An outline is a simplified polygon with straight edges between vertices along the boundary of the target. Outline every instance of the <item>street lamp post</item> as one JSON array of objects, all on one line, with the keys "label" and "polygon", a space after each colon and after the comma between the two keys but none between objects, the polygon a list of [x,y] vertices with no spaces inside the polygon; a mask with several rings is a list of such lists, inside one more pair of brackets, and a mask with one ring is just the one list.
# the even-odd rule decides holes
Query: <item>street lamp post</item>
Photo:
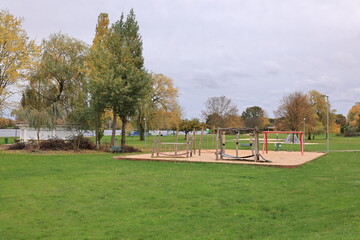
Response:
[{"label": "street lamp post", "polygon": [[330,134],[329,123],[329,117],[330,111],[329,96],[325,95],[321,95],[326,98],[326,102],[327,114],[327,125],[326,138],[327,148],[327,152],[328,154],[330,150],[329,141]]},{"label": "street lamp post", "polygon": [[145,149],[147,144],[146,143],[146,133],[147,127],[146,122],[146,118],[144,118],[145,127],[144,131],[144,135],[145,147]]},{"label": "street lamp post", "polygon": [[330,150],[329,141],[330,134],[329,125],[329,116],[330,108],[329,110],[330,106],[329,101],[329,96],[326,96],[327,102],[327,152],[328,154]]}]

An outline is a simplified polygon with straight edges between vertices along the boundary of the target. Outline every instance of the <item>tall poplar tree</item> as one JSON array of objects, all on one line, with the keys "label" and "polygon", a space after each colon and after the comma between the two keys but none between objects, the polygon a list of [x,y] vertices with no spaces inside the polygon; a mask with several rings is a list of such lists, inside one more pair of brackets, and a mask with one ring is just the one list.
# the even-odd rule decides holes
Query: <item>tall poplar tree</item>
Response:
[{"label": "tall poplar tree", "polygon": [[[102,85],[103,101],[106,102],[106,107],[112,110],[114,115],[113,120],[113,134],[111,144],[114,145],[116,117],[119,116],[122,122],[122,133],[121,144],[124,148],[126,140],[126,125],[131,117],[135,114],[141,100],[145,96],[146,90],[150,88],[150,78],[144,67],[144,60],[142,54],[142,40],[139,31],[139,27],[133,10],[131,10],[125,21],[123,13],[119,19],[107,32],[105,28],[97,28],[97,33],[107,33],[99,37],[94,37],[94,43],[99,39],[103,39],[100,42],[96,52],[94,68],[95,77]],[[106,24],[105,15],[99,16],[99,22]]]},{"label": "tall poplar tree", "polygon": [[119,104],[117,104],[116,111],[122,122],[122,133],[121,144],[124,148],[126,140],[126,125],[130,119],[131,116],[134,116],[142,98],[144,98],[146,92],[150,87],[151,80],[149,75],[144,68],[144,60],[142,54],[143,47],[142,46],[142,40],[139,31],[139,26],[136,20],[133,8],[128,15],[125,22],[123,21],[124,17],[122,15],[119,21],[112,25],[111,44],[111,48],[114,54],[116,63],[119,63],[114,71],[118,84],[117,86],[118,90],[117,94],[119,98]]},{"label": "tall poplar tree", "polygon": [[[98,18],[98,21],[96,27],[94,40],[89,52],[86,63],[88,71],[89,81],[88,88],[90,95],[90,106],[91,114],[95,131],[96,144],[98,150],[100,143],[101,119],[106,107],[106,102],[104,98],[105,91],[104,88],[104,84],[105,80],[103,79],[108,71],[109,61],[109,55],[106,49],[106,43],[109,33],[109,19],[107,13],[101,13]],[[112,136],[113,140],[115,136],[115,128]],[[116,116],[115,119],[116,122]]]}]

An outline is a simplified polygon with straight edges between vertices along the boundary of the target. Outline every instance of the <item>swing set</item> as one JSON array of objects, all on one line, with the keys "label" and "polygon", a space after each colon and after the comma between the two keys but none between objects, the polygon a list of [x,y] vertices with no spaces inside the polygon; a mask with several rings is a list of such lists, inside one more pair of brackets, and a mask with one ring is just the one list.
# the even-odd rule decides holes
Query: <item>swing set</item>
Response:
[{"label": "swing set", "polygon": [[[255,161],[272,162],[265,159],[259,152],[259,130],[256,128],[238,128],[234,127],[232,128],[218,128],[217,132],[216,141],[216,160],[227,160],[223,158],[234,160],[240,160]],[[226,141],[226,132],[231,134],[236,133],[235,148],[235,155],[226,154],[226,143],[230,141]],[[251,148],[251,154],[243,156],[239,156],[239,146],[246,146]],[[240,137],[240,133],[249,133],[250,141],[249,143],[239,143]]]},{"label": "swing set", "polygon": [[268,135],[271,134],[299,134],[300,138],[300,150],[302,155],[304,155],[304,133],[300,131],[264,131],[263,134],[264,132],[263,150],[263,154],[264,152],[268,153],[268,143],[269,143],[268,139]]}]

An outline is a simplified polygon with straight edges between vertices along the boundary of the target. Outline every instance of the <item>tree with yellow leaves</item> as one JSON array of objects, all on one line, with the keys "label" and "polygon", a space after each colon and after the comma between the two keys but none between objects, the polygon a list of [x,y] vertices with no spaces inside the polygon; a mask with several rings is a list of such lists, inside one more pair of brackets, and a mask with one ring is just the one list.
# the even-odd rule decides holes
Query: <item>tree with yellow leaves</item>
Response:
[{"label": "tree with yellow leaves", "polygon": [[140,131],[140,140],[144,140],[145,124],[145,120],[148,124],[149,129],[178,129],[181,119],[182,111],[177,101],[178,93],[179,89],[174,86],[172,79],[162,74],[152,74],[151,77],[152,83],[151,81],[152,87],[148,94],[142,98],[140,106],[137,113],[136,120],[137,125]]},{"label": "tree with yellow leaves", "polygon": [[[308,92],[308,94],[309,100],[313,110],[316,114],[315,118],[315,122],[313,122],[312,126],[308,126],[310,124],[307,124],[309,133],[308,139],[309,138],[310,139],[312,133],[313,136],[313,140],[315,134],[319,134],[325,132],[327,123],[327,112],[329,109],[329,119],[330,131],[331,133],[336,132],[338,131],[338,127],[335,122],[336,120],[336,111],[335,109],[331,109],[331,104],[326,101],[325,95],[321,93],[316,90],[312,90]],[[310,118],[308,123],[311,123]],[[311,129],[315,130],[311,132]]]},{"label": "tree with yellow leaves", "polygon": [[18,79],[22,77],[22,72],[26,69],[31,61],[31,53],[36,52],[36,46],[33,41],[30,41],[26,33],[22,28],[23,19],[15,17],[6,10],[2,10],[0,13],[0,111],[4,106],[5,102],[7,98],[10,94],[9,87],[17,82]]},{"label": "tree with yellow leaves", "polygon": [[350,129],[352,129],[354,131],[360,131],[360,102],[358,102],[349,110],[348,117],[348,122]]}]

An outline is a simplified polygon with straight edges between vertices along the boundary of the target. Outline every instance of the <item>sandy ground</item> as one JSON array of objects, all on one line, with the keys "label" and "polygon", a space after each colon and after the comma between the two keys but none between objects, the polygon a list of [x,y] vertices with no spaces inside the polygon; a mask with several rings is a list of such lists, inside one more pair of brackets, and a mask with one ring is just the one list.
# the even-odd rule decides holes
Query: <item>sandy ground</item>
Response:
[{"label": "sandy ground", "polygon": [[[262,154],[262,150],[260,153],[264,158],[272,162],[268,162],[258,161],[260,162],[248,161],[236,160],[229,158],[225,158],[222,160],[216,160],[215,154],[215,150],[206,150],[206,152],[202,152],[200,157],[197,154],[192,157],[186,158],[177,158],[165,156],[162,156],[151,158],[151,154],[128,155],[126,156],[116,156],[112,158],[116,159],[125,160],[150,161],[164,161],[187,162],[216,163],[248,164],[253,165],[263,165],[268,166],[290,168],[294,168],[302,165],[321,156],[325,155],[325,153],[315,152],[306,152],[302,156],[300,152],[271,151],[267,153]],[[251,152],[247,150],[239,150],[239,156],[246,156],[251,154]],[[235,155],[235,150],[226,150],[226,154],[231,155]]]}]

